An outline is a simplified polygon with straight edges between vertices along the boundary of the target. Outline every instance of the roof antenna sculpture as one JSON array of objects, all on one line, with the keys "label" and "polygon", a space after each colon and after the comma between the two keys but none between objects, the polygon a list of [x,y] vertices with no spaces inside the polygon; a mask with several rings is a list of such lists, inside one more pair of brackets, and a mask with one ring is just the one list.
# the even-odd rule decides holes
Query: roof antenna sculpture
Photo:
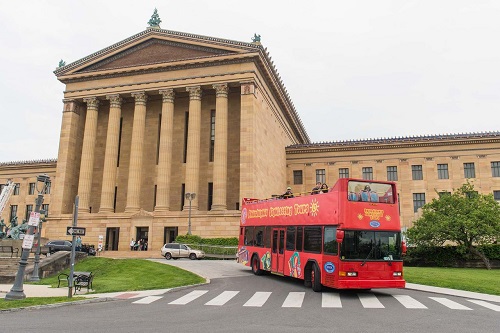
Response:
[{"label": "roof antenna sculpture", "polygon": [[149,27],[156,28],[160,28],[160,23],[162,22],[160,18],[156,8],[155,8],[154,12],[151,17],[151,18],[148,22]]},{"label": "roof antenna sculpture", "polygon": [[58,67],[61,68],[59,67],[64,67],[66,65],[65,61],[61,59],[59,62]]}]

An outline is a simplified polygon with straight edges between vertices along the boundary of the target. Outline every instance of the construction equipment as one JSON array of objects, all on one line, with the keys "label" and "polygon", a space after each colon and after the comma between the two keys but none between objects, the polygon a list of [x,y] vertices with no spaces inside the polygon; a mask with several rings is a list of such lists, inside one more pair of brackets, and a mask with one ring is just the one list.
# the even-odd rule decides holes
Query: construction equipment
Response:
[{"label": "construction equipment", "polygon": [[9,179],[3,188],[0,195],[0,216],[1,216],[6,205],[15,188],[16,184],[14,183]]}]

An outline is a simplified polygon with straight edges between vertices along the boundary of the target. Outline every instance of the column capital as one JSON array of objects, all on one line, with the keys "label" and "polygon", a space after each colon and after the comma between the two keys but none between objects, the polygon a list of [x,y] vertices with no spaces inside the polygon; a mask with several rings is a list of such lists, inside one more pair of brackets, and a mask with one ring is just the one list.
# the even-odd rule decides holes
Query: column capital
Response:
[{"label": "column capital", "polygon": [[145,91],[141,91],[143,92],[135,92],[131,94],[135,99],[135,103],[137,104],[141,104],[146,105],[147,99],[148,96],[146,95]]},{"label": "column capital", "polygon": [[84,98],[83,100],[87,105],[87,109],[96,109],[97,111],[99,104],[99,99],[98,101],[97,97],[87,97],[89,98]]},{"label": "column capital", "polygon": [[215,89],[216,93],[216,97],[226,97],[227,99],[228,93],[228,87],[227,83],[222,83],[224,84],[214,84],[213,87]]},{"label": "column capital", "polygon": [[186,87],[186,91],[188,91],[189,92],[190,100],[201,100],[202,91],[200,86],[194,86],[192,87]]},{"label": "column capital", "polygon": [[172,103],[174,103],[175,93],[173,89],[171,88],[167,88],[169,89],[165,89],[159,90],[159,92],[163,97],[163,102]]},{"label": "column capital", "polygon": [[113,107],[118,108],[116,107],[121,107],[121,102],[122,104],[123,100],[120,96],[119,94],[114,94],[112,95],[107,95],[106,98],[107,99],[110,101],[110,106]]}]

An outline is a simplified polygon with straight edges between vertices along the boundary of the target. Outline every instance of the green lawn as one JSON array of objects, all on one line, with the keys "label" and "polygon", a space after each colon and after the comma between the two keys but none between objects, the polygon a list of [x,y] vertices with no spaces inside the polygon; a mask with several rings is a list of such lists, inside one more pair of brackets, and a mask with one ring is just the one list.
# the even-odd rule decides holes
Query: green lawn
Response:
[{"label": "green lawn", "polygon": [[[159,289],[164,289],[201,283],[206,281],[205,279],[194,274],[176,267],[141,259],[114,259],[106,258],[92,257],[75,264],[75,271],[91,271],[95,276],[93,282],[93,289],[95,293],[101,293],[127,291]],[[0,299],[0,310],[5,309],[72,301],[83,298],[77,297],[78,298],[57,297],[37,298],[33,297],[22,300],[15,300],[7,301],[4,299]],[[51,285],[53,287],[57,287],[58,280],[57,275],[45,278],[35,284]],[[69,269],[62,271],[69,274]]]},{"label": "green lawn", "polygon": [[493,270],[466,268],[416,267],[404,267],[404,277],[407,282],[432,286],[456,289],[495,295],[500,295],[500,269]]}]

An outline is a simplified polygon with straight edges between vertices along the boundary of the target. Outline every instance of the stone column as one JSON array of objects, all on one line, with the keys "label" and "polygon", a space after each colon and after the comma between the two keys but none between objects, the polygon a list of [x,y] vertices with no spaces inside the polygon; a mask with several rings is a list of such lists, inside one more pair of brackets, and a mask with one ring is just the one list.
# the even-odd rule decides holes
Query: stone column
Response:
[{"label": "stone column", "polygon": [[91,97],[89,98],[84,98],[84,102],[87,103],[87,108],[84,133],[80,168],[79,183],[78,187],[79,203],[78,211],[81,213],[89,213],[89,208],[90,196],[92,181],[96,135],[97,130],[98,108],[99,102],[96,97]]},{"label": "stone column", "polygon": [[172,88],[158,91],[163,95],[160,141],[158,166],[157,171],[157,191],[155,211],[168,211],[170,203],[171,168],[172,164],[173,125],[174,115],[174,102],[175,94]]},{"label": "stone column", "polygon": [[[198,210],[199,186],[200,147],[201,115],[201,87],[199,86],[185,88],[190,94],[189,111],[188,134],[187,150],[186,169],[185,192],[188,193],[196,193],[196,198],[191,203],[191,210]],[[184,210],[189,210],[189,201],[185,200]]]},{"label": "stone column", "polygon": [[78,130],[80,119],[80,113],[79,106],[75,100],[67,99],[63,100],[64,105],[62,117],[57,164],[55,183],[55,187],[56,191],[53,192],[50,205],[51,216],[59,216],[59,214],[71,213],[74,200],[74,189],[78,182],[77,175],[74,174],[77,168],[76,146],[78,134]]},{"label": "stone column", "polygon": [[121,113],[121,108],[122,98],[117,94],[106,96],[106,97],[110,102],[110,107],[108,125],[106,142],[103,175],[100,212],[113,212],[114,210],[113,204],[114,204],[115,187],[116,183],[117,163],[118,155],[119,137],[119,133]]},{"label": "stone column", "polygon": [[140,207],[140,196],[142,176],[143,143],[145,130],[146,108],[147,96],[145,92],[132,93],[132,95],[135,99],[135,104],[133,125],[130,158],[127,194],[127,202],[125,212],[132,212],[139,211]]},{"label": "stone column", "polygon": [[227,84],[218,84],[213,86],[216,91],[216,107],[215,130],[214,164],[213,182],[214,190],[212,210],[227,210],[227,180],[228,128],[228,88]]}]

